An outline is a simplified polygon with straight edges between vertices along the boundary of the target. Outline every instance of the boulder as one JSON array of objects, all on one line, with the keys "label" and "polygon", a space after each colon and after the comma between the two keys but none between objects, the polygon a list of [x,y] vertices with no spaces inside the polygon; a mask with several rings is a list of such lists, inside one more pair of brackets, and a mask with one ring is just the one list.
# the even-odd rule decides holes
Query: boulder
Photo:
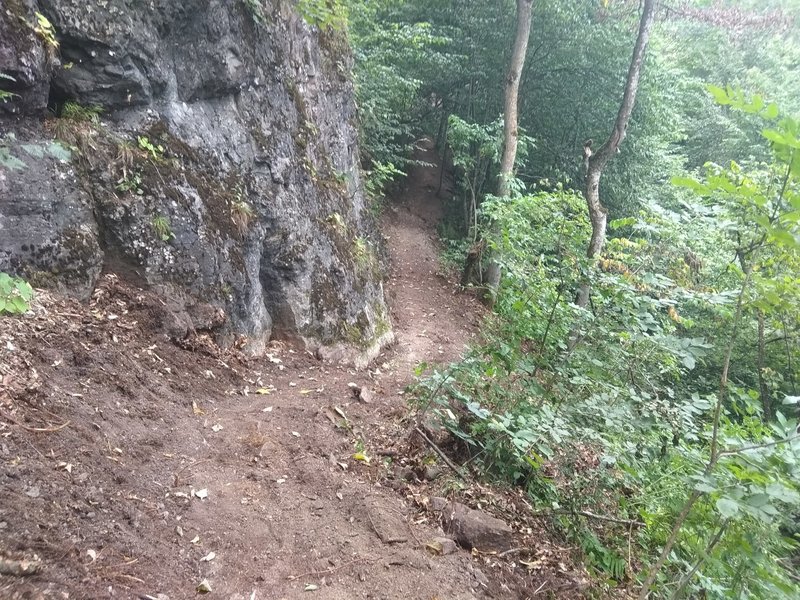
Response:
[{"label": "boulder", "polygon": [[449,502],[440,498],[434,498],[431,502],[431,509],[440,513],[445,532],[454,539],[463,547],[469,550],[476,549],[482,552],[502,552],[513,548],[513,530],[503,521],[481,511],[475,510],[457,502]]}]

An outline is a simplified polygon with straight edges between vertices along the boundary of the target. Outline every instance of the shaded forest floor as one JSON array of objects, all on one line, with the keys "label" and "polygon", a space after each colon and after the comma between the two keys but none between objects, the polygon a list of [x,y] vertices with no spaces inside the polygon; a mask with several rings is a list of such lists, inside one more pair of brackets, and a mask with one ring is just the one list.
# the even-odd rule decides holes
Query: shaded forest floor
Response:
[{"label": "shaded forest floor", "polygon": [[[202,334],[175,345],[163,335],[164,308],[156,297],[107,274],[88,306],[41,292],[30,316],[0,319],[0,598],[194,598],[201,583],[212,590],[207,597],[231,599],[310,598],[443,599],[575,597],[579,580],[564,553],[525,520],[522,496],[455,484],[446,474],[432,482],[414,474],[432,455],[423,444],[406,443],[408,409],[405,390],[417,362],[444,363],[457,359],[478,329],[483,311],[470,296],[457,293],[455,281],[441,272],[435,230],[441,211],[437,167],[417,167],[382,219],[393,268],[386,284],[398,343],[364,372],[323,363],[302,350],[275,343],[266,358],[255,360],[219,350]],[[426,510],[429,497],[446,491],[470,505],[482,504],[512,523],[520,551],[503,558],[460,550],[443,556],[432,554],[425,542],[443,534],[437,518]],[[34,561],[34,575],[10,574],[27,560]],[[350,383],[371,391],[368,404],[357,399]],[[417,158],[436,164],[436,153],[423,148]],[[363,447],[369,463],[354,458]]]}]

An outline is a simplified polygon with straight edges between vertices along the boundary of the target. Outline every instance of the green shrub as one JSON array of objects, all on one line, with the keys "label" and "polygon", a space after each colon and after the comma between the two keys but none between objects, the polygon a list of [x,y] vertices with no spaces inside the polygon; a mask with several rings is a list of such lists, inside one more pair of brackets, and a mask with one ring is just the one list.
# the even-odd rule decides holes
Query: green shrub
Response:
[{"label": "green shrub", "polygon": [[299,0],[296,8],[305,21],[311,25],[316,26],[324,30],[328,29],[337,31],[346,29],[348,19],[346,5],[340,0]]},{"label": "green shrub", "polygon": [[162,215],[157,215],[153,217],[151,224],[156,235],[162,242],[169,242],[174,236],[170,222],[168,218]]},{"label": "green shrub", "polygon": [[0,314],[21,314],[27,312],[30,307],[30,303],[33,297],[33,289],[27,282],[20,278],[14,277],[0,271]]},{"label": "green shrub", "polygon": [[76,102],[69,101],[64,104],[61,113],[62,118],[78,122],[87,122],[95,124],[99,123],[99,116],[103,111],[102,107],[96,106],[84,106]]}]

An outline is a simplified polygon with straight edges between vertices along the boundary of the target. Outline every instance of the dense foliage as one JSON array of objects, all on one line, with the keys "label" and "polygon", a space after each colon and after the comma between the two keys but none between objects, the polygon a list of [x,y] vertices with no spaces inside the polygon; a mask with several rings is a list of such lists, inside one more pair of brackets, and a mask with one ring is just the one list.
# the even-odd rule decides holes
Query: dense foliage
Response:
[{"label": "dense foliage", "polygon": [[[800,361],[800,99],[800,44],[795,23],[800,7],[796,0],[693,0],[659,5],[627,138],[602,177],[600,195],[610,214],[607,242],[598,258],[586,257],[591,228],[583,195],[585,142],[605,139],[619,110],[641,7],[636,0],[539,0],[536,4],[520,95],[521,144],[510,197],[497,197],[498,162],[503,150],[503,92],[515,24],[515,3],[510,0],[350,0],[347,28],[356,59],[355,73],[361,117],[363,162],[376,193],[409,164],[415,139],[429,135],[455,170],[458,184],[442,231],[450,257],[460,261],[466,248],[482,237],[503,264],[502,286],[482,340],[462,361],[420,378],[419,395],[457,441],[456,456],[487,478],[525,488],[537,510],[552,515],[553,527],[576,544],[596,578],[596,589],[627,587],[644,597],[796,598],[800,573],[800,451],[797,378]],[[585,307],[575,299],[581,288],[591,290]],[[343,4],[320,1],[327,11]]]}]

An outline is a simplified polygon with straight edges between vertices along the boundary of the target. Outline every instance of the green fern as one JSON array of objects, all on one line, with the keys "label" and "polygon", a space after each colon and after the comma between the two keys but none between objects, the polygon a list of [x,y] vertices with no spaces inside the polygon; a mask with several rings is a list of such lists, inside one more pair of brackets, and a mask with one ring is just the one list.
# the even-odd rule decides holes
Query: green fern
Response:
[{"label": "green fern", "polygon": [[[19,95],[17,94],[0,89],[0,102],[6,103],[14,97]],[[4,79],[13,82],[17,80],[6,73],[0,72],[0,79]]]}]

